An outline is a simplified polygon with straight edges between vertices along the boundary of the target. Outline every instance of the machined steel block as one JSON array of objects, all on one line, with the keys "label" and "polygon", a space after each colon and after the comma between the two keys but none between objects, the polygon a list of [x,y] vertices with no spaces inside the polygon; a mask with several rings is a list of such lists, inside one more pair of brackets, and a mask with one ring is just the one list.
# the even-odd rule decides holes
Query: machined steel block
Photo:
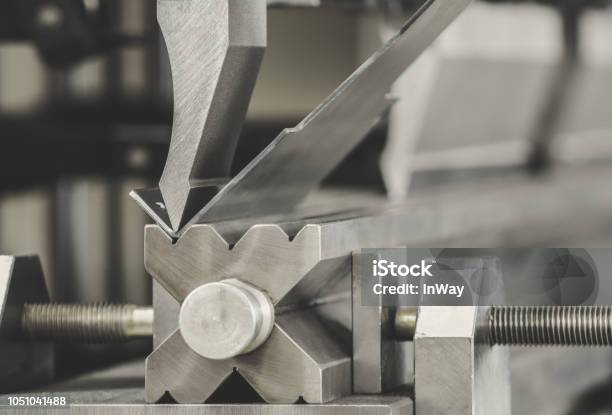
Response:
[{"label": "machined steel block", "polygon": [[175,242],[158,226],[149,226],[146,230],[145,266],[156,281],[155,305],[156,309],[155,351],[147,359],[146,386],[147,401],[156,402],[168,391],[179,403],[198,403],[206,401],[233,372],[238,372],[267,402],[292,403],[301,398],[310,403],[324,403],[351,394],[350,323],[350,255],[340,255],[333,249],[326,249],[320,226],[307,225],[292,238],[278,225],[262,225],[253,227],[232,246],[210,225],[195,225]]},{"label": "machined steel block", "polygon": [[491,347],[488,341],[487,332],[488,307],[467,306],[451,307],[425,306],[419,309],[414,345],[415,349],[415,414],[420,415],[454,414],[459,415],[510,414],[510,383],[508,353],[507,348]]},{"label": "machined steel block", "polygon": [[396,310],[392,307],[387,307],[382,304],[375,306],[365,306],[361,304],[362,299],[361,262],[359,253],[354,253],[353,258],[353,330],[353,391],[357,393],[380,394],[396,389],[401,386],[413,383],[414,373],[413,342],[397,340],[394,326]]}]

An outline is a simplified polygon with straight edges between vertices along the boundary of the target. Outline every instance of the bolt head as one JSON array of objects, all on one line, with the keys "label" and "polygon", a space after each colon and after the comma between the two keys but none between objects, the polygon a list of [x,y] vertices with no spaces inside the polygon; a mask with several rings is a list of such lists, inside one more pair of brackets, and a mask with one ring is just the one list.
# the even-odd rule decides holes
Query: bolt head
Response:
[{"label": "bolt head", "polygon": [[274,323],[274,309],[270,300],[263,292],[252,286],[234,279],[202,285],[189,294],[182,304],[179,316],[179,327],[183,338],[189,347],[201,356],[209,359],[218,360],[228,359],[251,351],[258,347],[270,336]]}]

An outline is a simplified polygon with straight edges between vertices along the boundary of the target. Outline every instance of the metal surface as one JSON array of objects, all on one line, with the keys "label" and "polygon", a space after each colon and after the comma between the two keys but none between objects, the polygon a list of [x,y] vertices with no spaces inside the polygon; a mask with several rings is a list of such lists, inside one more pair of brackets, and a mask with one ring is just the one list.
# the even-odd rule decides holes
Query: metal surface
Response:
[{"label": "metal surface", "polygon": [[267,0],[268,7],[320,7],[322,3],[321,4],[321,0]]},{"label": "metal surface", "polygon": [[[140,414],[163,415],[238,415],[354,415],[411,415],[413,411],[412,400],[406,397],[380,396],[351,396],[323,405],[271,405],[259,403],[234,404],[187,405],[169,404],[145,405],[143,383],[144,368],[142,361],[135,361],[111,368],[92,373],[45,387],[44,392],[20,393],[19,396],[66,397],[69,407],[44,408],[44,414],[64,414],[68,411],[72,414],[109,414],[124,415]],[[43,410],[39,407],[31,407],[11,408],[7,407],[7,396],[0,395],[0,411],[4,414],[40,414]]]},{"label": "metal surface", "polygon": [[[161,404],[157,405],[146,405],[141,403],[131,404],[126,404],[121,401],[117,403],[105,402],[101,404],[82,403],[70,405],[70,414],[83,415],[133,415],[145,413],[151,415],[411,415],[413,411],[413,403],[408,397],[354,396],[325,404],[305,405],[283,405],[249,404],[234,405],[229,404],[189,405]],[[40,414],[40,409],[26,407],[18,409],[3,409],[3,413],[7,415],[17,414],[19,415]],[[61,408],[45,408],[45,414],[58,415],[66,414],[67,409]]]},{"label": "metal surface", "polygon": [[[178,316],[165,320],[162,333],[157,334],[158,347],[149,358],[147,377],[148,400],[156,401],[168,390],[180,402],[202,402],[224,381],[234,367],[266,400],[291,402],[301,395],[308,401],[323,400],[350,388],[350,377],[348,370],[350,350],[337,336],[347,325],[329,324],[319,313],[319,306],[343,291],[350,293],[351,253],[359,249],[386,246],[437,244],[479,235],[483,245],[498,246],[510,240],[515,245],[544,241],[557,237],[578,234],[601,226],[612,219],[612,195],[602,192],[591,193],[592,186],[606,186],[610,167],[585,167],[557,171],[535,181],[523,173],[447,189],[443,196],[422,194],[403,204],[383,205],[358,214],[354,211],[313,217],[299,212],[274,221],[278,225],[259,225],[249,229],[250,221],[234,221],[208,225],[193,225],[176,243],[158,226],[150,226],[146,228],[145,259],[147,270],[169,294],[164,301],[170,313],[176,313],[179,304],[192,291],[203,284],[233,278],[242,279],[267,292],[275,306],[277,315],[276,326],[267,342],[250,354],[220,362],[203,359],[185,344],[178,330]],[[331,212],[337,212],[338,206],[348,206],[343,197]],[[568,226],[568,218],[578,217],[585,218]],[[350,317],[350,302],[342,311]],[[355,200],[350,206],[360,205]]]},{"label": "metal surface", "polygon": [[351,11],[368,11],[379,12],[382,10],[397,14],[401,14],[407,10],[414,9],[417,2],[409,0],[347,0],[267,0],[268,7],[331,7]]},{"label": "metal surface", "polygon": [[153,349],[157,348],[177,327],[177,323],[180,310],[180,304],[164,289],[155,281],[153,281],[153,305],[156,315],[154,320],[153,343]]},{"label": "metal surface", "polygon": [[267,0],[268,7],[319,7],[326,6],[344,8],[351,10],[378,10],[378,7],[382,4],[374,4],[370,1],[366,0]]},{"label": "metal surface", "polygon": [[[308,310],[292,311],[295,300],[291,293],[299,292],[299,302],[308,301],[327,285],[343,277],[348,280],[350,266],[345,259],[324,261],[320,259],[317,228],[306,229],[292,240],[277,226],[260,226],[254,228],[230,249],[229,245],[211,226],[193,226],[175,245],[161,229],[151,226],[146,228],[145,265],[149,273],[179,302],[201,285],[234,278],[238,278],[266,292],[277,309],[283,307],[283,314],[277,315],[273,330],[267,341],[251,353],[222,361],[205,359],[186,344],[178,327],[165,339],[147,359],[147,400],[156,401],[168,390],[178,402],[203,402],[218,388],[234,369],[246,379],[263,398],[270,402],[295,402],[300,396],[310,403],[326,402],[348,394],[350,390],[350,358],[344,347],[328,333],[315,312]],[[337,278],[329,278],[329,271],[338,271]],[[296,287],[304,284],[308,287],[295,291]],[[350,314],[350,303],[345,312]]]},{"label": "metal surface", "polygon": [[24,304],[29,301],[48,302],[48,296],[41,266],[38,257],[22,257],[0,256],[0,391],[8,392],[50,381],[53,374],[54,364],[53,346],[48,344],[23,342],[20,338],[20,320]]},{"label": "metal surface", "polygon": [[429,306],[420,308],[414,345],[415,349],[415,413],[419,415],[442,414],[472,415],[481,414],[510,414],[510,384],[508,350],[504,348],[491,348],[481,330],[484,326],[486,335],[487,308],[470,306],[458,307],[444,307]]},{"label": "metal surface", "polygon": [[232,358],[249,352],[260,346],[270,335],[274,325],[274,308],[268,297],[262,292],[254,287],[234,279],[205,284],[191,292],[183,302],[180,309],[179,324],[181,335],[190,348],[203,357],[215,360],[222,360]]},{"label": "metal surface", "polygon": [[179,403],[201,403],[208,399],[217,389],[235,370],[269,403],[294,403],[300,396],[310,403],[328,402],[338,397],[345,396],[350,392],[350,360],[332,340],[314,316],[307,313],[289,313],[277,317],[275,326],[268,340],[256,350],[251,353],[222,361],[202,358],[185,344],[180,332],[176,331],[159,346],[147,359],[146,398],[148,402],[158,401],[167,390]]},{"label": "metal surface", "polygon": [[[186,189],[185,180],[163,180],[162,193],[171,224],[161,225],[173,230],[172,234],[180,235],[184,218],[188,225],[239,217],[255,218],[264,215],[292,211],[320,182],[363,138],[394,102],[388,95],[392,84],[404,71],[459,14],[471,2],[467,0],[452,1],[430,0],[425,2],[408,20],[400,32],[368,60],[334,92],[296,127],[284,131],[233,179],[226,185],[197,213],[182,215],[181,207],[185,203],[175,203],[172,199],[186,201],[188,192],[175,189]],[[166,167],[166,174],[184,178],[186,161],[182,158],[177,160],[178,167],[169,163]],[[202,157],[194,153],[194,149],[182,148],[180,152],[201,164]],[[202,191],[208,194],[201,201],[217,190],[209,187]],[[163,215],[152,215],[157,222],[163,219]],[[140,203],[146,202],[146,197],[135,198]],[[156,208],[144,206],[148,214]],[[149,200],[157,206],[161,200]],[[206,154],[213,154],[212,147]]]},{"label": "metal surface", "polygon": [[153,309],[131,305],[107,305],[31,304],[24,304],[21,320],[21,330],[26,339],[33,341],[71,342],[94,343],[105,343],[122,342],[152,336],[153,330]]},{"label": "metal surface", "polygon": [[395,313],[394,326],[394,332],[396,340],[405,341],[413,341],[416,330],[418,311],[418,307],[399,307]]},{"label": "metal surface", "polygon": [[489,318],[489,328],[490,344],[495,345],[525,345],[534,346],[538,345],[555,346],[612,346],[612,306],[564,306],[548,307],[508,306],[506,307],[492,307]]},{"label": "metal surface", "polygon": [[[612,346],[612,306],[492,306],[489,310],[487,316],[488,324],[486,331],[490,345],[525,346]],[[417,308],[407,307],[398,310],[395,314],[395,338],[399,340],[412,341],[416,332],[418,317]]]},{"label": "metal surface", "polygon": [[391,1],[385,0],[301,0],[268,0],[268,7],[332,7],[352,11],[379,11],[388,9],[399,14],[410,7],[414,9],[414,2],[410,0],[393,0]]},{"label": "metal surface", "polygon": [[488,329],[490,303],[501,303],[504,298],[503,287],[488,295],[478,295],[487,284],[502,272],[498,262],[489,258],[446,258],[444,264],[455,270],[470,269],[478,262],[482,268],[486,264],[486,272],[471,274],[470,285],[474,290],[474,295],[468,305],[456,307],[442,306],[423,306],[428,303],[421,297],[414,339],[415,383],[415,413],[420,415],[439,414],[456,414],[477,415],[494,413],[502,415],[511,413],[511,398],[508,348],[492,347],[489,342]]},{"label": "metal surface", "polygon": [[352,335],[353,349],[353,393],[362,393],[379,394],[413,382],[414,373],[413,344],[408,342],[398,342],[394,334],[394,319],[395,313],[393,309],[381,306],[362,306],[361,277],[361,272],[359,268],[362,262],[359,258],[359,254],[353,254],[353,291],[352,295],[353,303],[352,311],[353,315]]},{"label": "metal surface", "polygon": [[[377,248],[406,242],[411,246],[451,241],[468,236],[488,241],[487,246],[508,240],[532,242],[577,234],[589,229],[602,229],[611,219],[612,195],[607,192],[593,192],[592,188],[606,188],[612,168],[603,165],[562,168],[535,180],[530,175],[520,172],[449,186],[439,185],[429,190],[425,189],[415,193],[411,199],[402,203],[387,203],[384,197],[363,193],[350,198],[341,193],[328,192],[321,195],[328,202],[313,209],[306,205],[289,215],[260,218],[260,223],[276,223],[272,225],[250,227],[250,220],[221,222],[209,225],[196,225],[191,229],[206,229],[210,235],[196,237],[188,232],[171,248],[171,239],[155,226],[147,227],[147,236],[156,238],[146,242],[145,262],[150,259],[150,266],[162,265],[164,256],[173,262],[171,258],[182,252],[184,265],[174,270],[165,264],[160,270],[169,268],[167,277],[179,279],[181,274],[188,277],[191,270],[200,268],[213,273],[217,267],[196,256],[198,246],[213,238],[225,241],[224,248],[213,254],[224,262],[243,249],[240,245],[254,244],[257,240],[269,242],[261,234],[265,228],[274,228],[283,244],[277,252],[304,249],[309,235],[317,230],[322,240],[326,241],[322,259],[333,255],[344,255],[353,250],[370,247]],[[247,252],[252,261],[242,261],[234,267],[244,274],[249,274],[253,263],[265,264],[266,247],[259,247]],[[269,264],[262,269],[270,271],[267,278],[285,282],[291,273],[300,271],[287,265],[278,270]],[[197,286],[192,282],[182,280],[181,284]],[[568,218],[577,218],[582,220],[568,222]],[[298,257],[303,262],[308,258]]]},{"label": "metal surface", "polygon": [[610,413],[609,393],[610,387],[610,364],[612,353],[609,348],[592,348],[586,354],[584,349],[572,347],[542,348],[526,347],[528,348],[511,348],[512,411],[516,414],[557,415],[562,414],[601,414]]},{"label": "metal surface", "polygon": [[174,118],[171,143],[166,165],[159,184],[173,229],[178,230],[216,193],[216,189],[228,180],[235,149],[266,46],[266,0],[158,0],[158,19],[170,58],[174,97]]}]

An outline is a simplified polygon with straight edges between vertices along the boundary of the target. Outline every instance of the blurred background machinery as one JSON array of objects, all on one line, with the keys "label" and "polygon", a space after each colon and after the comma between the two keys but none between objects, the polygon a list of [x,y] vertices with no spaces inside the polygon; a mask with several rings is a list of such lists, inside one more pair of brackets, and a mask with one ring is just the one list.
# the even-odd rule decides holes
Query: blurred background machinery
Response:
[{"label": "blurred background machinery", "polygon": [[[155,2],[148,0],[15,0],[0,4],[0,251],[4,254],[40,253],[51,298],[64,302],[126,302],[142,305],[150,304],[152,284],[143,267],[143,227],[149,220],[127,195],[131,189],[151,186],[160,178],[169,143],[172,114],[172,91],[168,58],[157,24]],[[399,100],[387,119],[326,179],[326,187],[358,187],[399,200],[448,188],[449,184],[500,176],[524,167],[536,175],[555,165],[612,161],[612,14],[605,1],[568,0],[561,2],[476,2],[469,7],[393,88]],[[403,15],[419,5],[419,1],[367,0],[269,0],[268,47],[232,169],[236,173],[283,128],[296,124],[399,28]],[[58,347],[58,373],[63,376],[148,352],[149,342],[126,346]],[[561,239],[548,238],[556,243],[610,245],[612,230],[603,219],[587,233]],[[597,358],[591,358],[600,378],[606,376]],[[517,362],[528,368],[532,353]],[[604,192],[598,179],[591,192]],[[537,401],[533,389],[522,392]],[[478,237],[463,241],[478,245]]]}]

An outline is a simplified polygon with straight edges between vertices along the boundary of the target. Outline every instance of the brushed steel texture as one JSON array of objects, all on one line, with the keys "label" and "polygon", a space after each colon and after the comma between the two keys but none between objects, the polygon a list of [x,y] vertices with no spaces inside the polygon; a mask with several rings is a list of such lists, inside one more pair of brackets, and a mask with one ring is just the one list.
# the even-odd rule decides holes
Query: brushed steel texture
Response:
[{"label": "brushed steel texture", "polygon": [[266,294],[252,286],[235,279],[230,279],[222,281],[205,284],[192,291],[183,302],[181,306],[179,318],[179,326],[183,338],[190,348],[203,357],[215,360],[224,360],[248,353],[261,345],[270,336],[274,323],[274,307]]},{"label": "brushed steel texture", "polygon": [[[415,413],[424,415],[453,413],[458,415],[511,414],[511,399],[509,361],[509,349],[503,348],[491,347],[488,340],[489,303],[503,303],[504,295],[502,286],[490,296],[476,296],[470,306],[420,306],[417,311],[418,316],[414,338],[415,383]],[[487,273],[474,273],[469,285],[478,293],[477,286],[481,287],[495,274],[500,272],[498,261],[476,257],[446,259],[444,264],[451,264],[452,269],[471,268],[476,263],[490,262]]]},{"label": "brushed steel texture", "polygon": [[[42,390],[30,392],[22,391],[18,396],[35,397],[65,397],[69,406],[44,408],[44,414],[81,414],[85,415],[98,414],[124,415],[140,414],[163,415],[317,415],[350,415],[354,414],[369,415],[411,415],[413,411],[412,399],[402,396],[349,396],[326,404],[296,405],[271,405],[259,403],[190,405],[170,404],[147,405],[144,401],[144,362],[141,359],[112,367],[81,375],[69,380],[63,380],[50,385]],[[11,408],[7,407],[2,408],[2,413],[20,415],[36,413],[42,413],[40,408],[26,407]],[[7,395],[0,395],[0,401],[7,402]]]},{"label": "brushed steel texture", "polygon": [[[350,415],[354,414],[369,415],[411,415],[413,411],[413,404],[410,398],[402,396],[350,396],[324,404],[298,405],[271,405],[259,403],[233,404],[204,404],[194,405],[166,404],[148,405],[144,403],[144,391],[142,387],[143,362],[141,360],[78,376],[70,380],[65,380],[51,385],[43,391],[29,392],[20,392],[18,396],[35,397],[66,397],[69,406],[45,408],[44,414],[82,414],[86,415],[97,414],[125,415],[140,414],[163,415],[325,415]],[[1,413],[18,415],[41,413],[40,409],[29,407],[10,408],[6,406]],[[7,396],[0,394],[0,399],[7,401]]]},{"label": "brushed steel texture", "polygon": [[408,20],[400,32],[369,59],[335,91],[297,126],[284,131],[216,195],[188,224],[210,222],[237,217],[255,217],[263,215],[289,211],[299,204],[364,137],[394,102],[388,95],[392,84],[405,70],[461,12],[471,2],[467,0],[447,1],[434,0],[425,2]]},{"label": "brushed steel texture", "polygon": [[[611,216],[612,196],[605,192],[591,192],[592,186],[605,188],[610,168],[605,166],[584,166],[564,169],[535,181],[521,174],[448,188],[444,195],[423,193],[402,204],[378,203],[378,207],[339,213],[338,206],[360,206],[358,199],[347,205],[345,198],[338,198],[334,208],[328,206],[329,215],[312,216],[309,209],[282,217],[263,218],[262,222],[274,222],[279,225],[258,225],[248,232],[249,222],[235,221],[193,226],[176,243],[158,226],[148,226],[146,232],[145,260],[148,271],[162,288],[155,296],[157,303],[164,304],[164,312],[157,313],[156,322],[160,321],[160,332],[156,334],[156,345],[167,338],[172,340],[177,327],[179,303],[189,292],[212,279],[242,278],[263,290],[267,284],[274,284],[268,292],[276,308],[293,309],[300,300],[317,297],[330,276],[350,275],[350,254],[361,248],[401,245],[432,245],[470,238],[488,246],[497,246],[510,239],[515,246],[580,234],[608,222]],[[181,389],[183,383],[194,383],[200,370],[186,362],[183,370],[175,363],[189,357],[181,347],[179,353],[167,353],[168,362],[156,358],[158,367],[152,365],[147,375],[151,400],[157,399],[164,390]],[[275,393],[291,396],[296,390],[290,380],[296,375],[295,370],[281,383],[281,371],[275,372],[284,346],[268,345],[269,341],[252,353],[261,359],[256,375],[266,375],[275,382]],[[318,319],[314,317],[309,324],[319,328],[318,332],[325,331]],[[190,396],[202,397],[198,391],[192,391]],[[567,222],[574,217],[585,218],[580,221]],[[262,351],[267,347],[274,350],[265,355]],[[293,351],[302,356],[302,349],[296,347]],[[162,353],[162,343],[154,354]],[[163,383],[170,378],[172,384]]]},{"label": "brushed steel texture", "polygon": [[[179,237],[188,226],[197,223],[208,223],[231,218],[253,218],[264,215],[288,212],[297,206],[364,137],[371,128],[376,125],[393,103],[389,93],[392,84],[405,70],[466,7],[471,0],[444,1],[440,0],[428,0],[410,16],[401,31],[369,59],[297,126],[285,130],[232,180],[224,186],[222,181],[199,180],[188,182],[190,166],[205,166],[205,156],[218,153],[214,146],[202,145],[202,154],[197,154],[195,146],[185,146],[182,140],[173,140],[169,157],[160,186],[164,201],[160,208],[166,212],[158,215],[155,206],[147,204],[148,197],[142,197],[136,192],[133,197],[158,224],[168,216],[169,223],[159,224]],[[200,124],[178,121],[179,114],[175,107],[175,126],[172,134],[181,137],[177,124],[185,125],[188,130]],[[171,55],[171,62],[185,60],[185,56]],[[206,143],[198,139],[185,142]],[[187,201],[190,197],[195,202],[188,206]],[[197,179],[212,178],[200,174]]]},{"label": "brushed steel texture", "polygon": [[[349,397],[325,404],[299,405],[233,404],[209,404],[191,405],[169,404],[147,405],[139,402],[131,404],[105,402],[98,404],[83,403],[70,406],[70,414],[79,415],[140,415],[144,413],[151,415],[356,415],[413,415],[413,404],[411,399],[407,397],[389,397],[363,396]],[[28,407],[16,409],[10,408],[3,409],[3,414],[10,415],[25,415],[42,413]],[[45,408],[45,414],[54,415],[66,415],[67,409],[63,407]],[[102,391],[101,395],[106,396],[106,391]],[[48,394],[52,397],[58,394]]]},{"label": "brushed steel texture", "polygon": [[[180,403],[203,403],[234,370],[244,377],[264,399],[270,402],[294,402],[300,397],[311,403],[327,402],[350,393],[350,358],[345,346],[329,335],[317,312],[309,309],[296,311],[294,304],[312,299],[326,287],[342,278],[348,279],[350,265],[345,258],[334,257],[322,260],[319,254],[320,246],[316,227],[305,230],[291,241],[283,230],[277,226],[261,226],[253,228],[231,249],[228,243],[210,225],[193,226],[176,244],[158,227],[150,226],[146,228],[145,264],[148,271],[179,304],[201,285],[238,278],[265,292],[276,307],[275,323],[269,338],[258,348],[249,353],[223,360],[213,360],[202,357],[186,344],[179,328],[175,328],[147,359],[147,401],[157,401],[167,390]],[[350,302],[345,311],[350,314]]]},{"label": "brushed steel texture", "polygon": [[411,383],[414,378],[413,344],[409,342],[399,342],[394,333],[394,322],[395,310],[381,305],[377,306],[362,306],[361,275],[362,277],[360,254],[356,252],[353,256],[353,290],[352,297],[353,303],[352,312],[353,320],[352,331],[353,353],[353,393],[359,393],[380,394]]},{"label": "brushed steel texture", "polygon": [[320,7],[322,4],[321,0],[267,0],[268,7]]},{"label": "brushed steel texture", "polygon": [[[97,403],[86,400],[82,403],[70,405],[69,413],[76,415],[139,415],[143,414],[152,415],[356,415],[413,415],[413,402],[409,397],[363,396],[349,397],[325,404],[298,405],[236,404],[201,404],[197,405],[163,404],[151,405],[143,404],[140,400],[133,403],[125,403],[125,398]],[[26,415],[43,413],[39,410],[28,408],[8,408],[3,408],[3,415]],[[68,410],[64,407],[50,407],[45,409],[44,413],[50,415],[65,415]],[[69,400],[72,396],[83,401],[82,396],[88,393],[68,393]],[[94,393],[103,397],[108,397],[109,392],[104,390]],[[39,393],[34,396],[57,396],[57,393]],[[20,394],[20,396],[33,396],[30,394]],[[90,396],[95,394],[89,391]]]},{"label": "brushed steel texture", "polygon": [[171,142],[167,160],[159,185],[172,227],[177,231],[215,192],[208,185],[222,185],[228,180],[235,149],[266,46],[266,0],[157,0],[157,16],[170,58],[174,98],[174,116]]},{"label": "brushed steel texture", "polygon": [[153,349],[157,348],[178,326],[178,318],[180,310],[180,303],[178,302],[164,289],[160,285],[157,281],[153,280],[152,292],[153,300],[153,307],[155,311],[155,316],[153,330]]},{"label": "brushed steel texture", "polygon": [[486,327],[489,308],[470,306],[452,307],[420,306],[414,343],[415,351],[415,413],[422,415],[439,414],[473,415],[492,414],[511,414],[509,359],[507,348],[492,348],[487,341]]},{"label": "brushed steel texture", "polygon": [[328,7],[351,11],[378,12],[382,11],[387,12],[392,12],[395,14],[400,14],[405,11],[415,7],[415,3],[419,3],[412,0],[349,0],[267,0],[268,7]]},{"label": "brushed steel texture", "polygon": [[293,403],[300,397],[311,403],[328,402],[339,397],[348,395],[350,391],[350,360],[336,344],[332,341],[315,316],[295,312],[277,316],[275,326],[269,338],[256,351],[227,360],[214,360],[203,358],[186,345],[179,330],[171,334],[147,359],[146,398],[148,402],[156,402],[167,390],[179,403],[203,403],[235,369],[265,400],[271,403]]}]

